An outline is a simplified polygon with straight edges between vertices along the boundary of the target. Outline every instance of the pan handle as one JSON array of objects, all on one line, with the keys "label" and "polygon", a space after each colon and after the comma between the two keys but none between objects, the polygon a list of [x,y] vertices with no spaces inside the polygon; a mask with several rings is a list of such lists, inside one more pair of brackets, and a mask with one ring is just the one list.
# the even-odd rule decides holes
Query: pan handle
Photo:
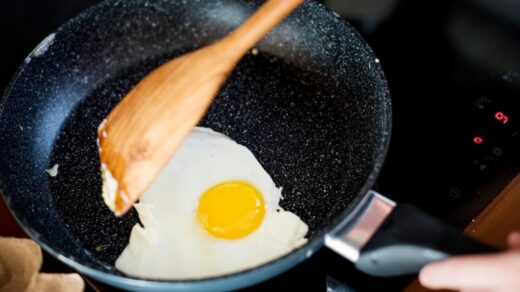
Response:
[{"label": "pan handle", "polygon": [[[389,199],[371,190],[357,211],[356,218],[350,218],[354,223],[344,224],[330,234],[326,236],[325,243],[330,248],[352,260],[358,269],[373,276],[398,276],[418,273],[423,266],[430,262],[438,260],[454,255],[495,252],[499,250],[470,238],[421,210],[409,204],[394,205]],[[356,234],[364,234],[368,236],[364,242],[352,240]],[[347,250],[351,254],[344,254]]]}]

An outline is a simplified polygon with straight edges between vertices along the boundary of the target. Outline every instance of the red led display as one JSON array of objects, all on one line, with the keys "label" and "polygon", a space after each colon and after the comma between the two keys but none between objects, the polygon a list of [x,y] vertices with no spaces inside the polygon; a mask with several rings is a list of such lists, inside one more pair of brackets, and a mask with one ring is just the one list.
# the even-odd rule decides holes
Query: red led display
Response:
[{"label": "red led display", "polygon": [[483,142],[483,138],[479,136],[477,136],[473,138],[473,142],[478,145],[482,144]]},{"label": "red led display", "polygon": [[495,117],[496,119],[504,124],[507,124],[509,120],[509,119],[504,113],[499,111],[495,113]]}]

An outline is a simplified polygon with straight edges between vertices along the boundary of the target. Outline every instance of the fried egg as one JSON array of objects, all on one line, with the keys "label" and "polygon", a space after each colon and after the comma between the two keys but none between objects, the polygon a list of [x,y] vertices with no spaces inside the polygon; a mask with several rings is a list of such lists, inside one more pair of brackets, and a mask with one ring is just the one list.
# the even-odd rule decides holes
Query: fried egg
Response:
[{"label": "fried egg", "polygon": [[207,128],[195,128],[185,140],[169,163],[135,206],[142,224],[137,224],[133,227],[128,245],[116,261],[115,265],[117,269],[129,275],[155,279],[179,280],[184,279],[197,279],[234,273],[263,264],[288,253],[306,242],[307,225],[296,215],[282,209],[279,205],[282,189],[276,186],[272,179],[250,151],[224,135]]}]

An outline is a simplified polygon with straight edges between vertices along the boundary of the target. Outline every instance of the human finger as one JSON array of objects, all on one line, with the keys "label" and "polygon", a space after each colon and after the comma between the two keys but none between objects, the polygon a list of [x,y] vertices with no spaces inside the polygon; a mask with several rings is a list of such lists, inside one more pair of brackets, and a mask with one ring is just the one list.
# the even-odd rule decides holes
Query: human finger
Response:
[{"label": "human finger", "polygon": [[520,248],[520,232],[518,231],[513,231],[515,232],[511,232],[508,237],[508,246],[513,249],[515,249]]},{"label": "human finger", "polygon": [[485,289],[489,287],[496,287],[503,281],[504,275],[501,262],[503,263],[502,254],[487,254],[485,255],[475,255],[454,257],[440,261],[431,263],[423,268],[419,275],[420,283],[427,287],[434,289],[451,289],[458,290],[481,289]]}]

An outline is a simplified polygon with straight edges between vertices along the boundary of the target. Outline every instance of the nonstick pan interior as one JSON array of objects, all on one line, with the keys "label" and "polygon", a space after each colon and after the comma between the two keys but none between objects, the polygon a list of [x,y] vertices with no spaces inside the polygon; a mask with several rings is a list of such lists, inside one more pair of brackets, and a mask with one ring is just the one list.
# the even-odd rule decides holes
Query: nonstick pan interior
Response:
[{"label": "nonstick pan interior", "polygon": [[[63,256],[93,268],[110,273],[118,273],[113,267],[114,262],[128,241],[130,229],[138,220],[133,210],[121,218],[115,218],[104,205],[100,196],[101,186],[96,138],[96,129],[107,113],[141,77],[158,65],[175,56],[209,43],[226,34],[252,12],[263,1],[155,1],[104,1],[63,26],[26,60],[5,94],[0,114],[0,172],[1,190],[9,206],[30,235]],[[310,226],[310,242],[319,241],[373,178],[381,161],[387,142],[390,120],[389,96],[381,68],[370,50],[350,26],[317,3],[307,2],[257,46],[259,54],[248,54],[234,72],[212,105],[201,124],[223,133],[249,148],[278,185],[283,187],[282,207],[295,213]],[[55,164],[59,165],[57,177],[51,177],[44,171]]]}]

